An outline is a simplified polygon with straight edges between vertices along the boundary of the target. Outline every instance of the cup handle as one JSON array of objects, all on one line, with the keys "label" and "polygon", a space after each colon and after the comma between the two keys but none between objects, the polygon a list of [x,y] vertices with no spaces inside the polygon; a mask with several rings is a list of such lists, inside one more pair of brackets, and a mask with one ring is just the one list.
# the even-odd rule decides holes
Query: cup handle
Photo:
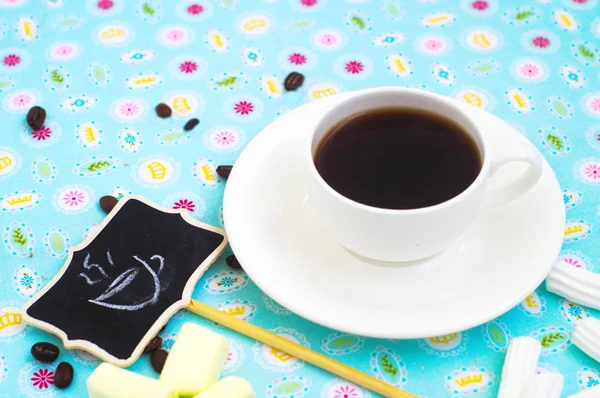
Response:
[{"label": "cup handle", "polygon": [[510,162],[519,161],[527,162],[529,165],[525,172],[506,186],[495,189],[488,189],[484,198],[483,207],[486,208],[493,207],[508,203],[524,194],[532,188],[537,182],[541,176],[543,169],[543,162],[542,155],[535,148],[532,144],[527,141],[513,142],[509,144],[497,147],[497,152],[493,153],[491,159],[489,177],[492,178],[499,168]]}]

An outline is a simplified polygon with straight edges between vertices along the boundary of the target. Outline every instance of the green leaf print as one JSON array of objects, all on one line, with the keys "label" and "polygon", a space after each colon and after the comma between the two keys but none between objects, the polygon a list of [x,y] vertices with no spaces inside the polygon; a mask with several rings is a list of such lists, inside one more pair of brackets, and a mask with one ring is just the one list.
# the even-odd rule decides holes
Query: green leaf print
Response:
[{"label": "green leaf print", "polygon": [[60,28],[61,27],[71,27],[77,25],[80,21],[76,18],[72,18],[63,20],[59,23]]},{"label": "green leaf print", "polygon": [[2,80],[4,81],[0,81],[0,89],[4,88],[5,87],[9,86],[10,82],[7,80]]},{"label": "green leaf print", "polygon": [[184,134],[179,132],[175,132],[177,133],[172,133],[165,136],[164,135],[164,140],[170,142],[175,141],[184,137]]},{"label": "green leaf print", "polygon": [[542,338],[541,344],[545,347],[549,347],[556,341],[564,338],[561,333],[553,333],[555,334],[550,333]]},{"label": "green leaf print", "polygon": [[233,85],[238,78],[234,76],[230,76],[232,77],[229,77],[220,81],[218,81],[215,83],[219,86],[224,87],[228,86]]},{"label": "green leaf print", "polygon": [[548,142],[554,146],[558,151],[562,150],[564,147],[563,141],[560,138],[560,137],[550,134],[548,134],[547,137]]},{"label": "green leaf print", "polygon": [[148,2],[147,2],[142,5],[142,9],[144,13],[150,16],[152,16],[155,14],[155,10],[152,8]]},{"label": "green leaf print", "polygon": [[593,59],[595,58],[595,56],[594,52],[583,45],[580,45],[578,48],[579,52],[582,56],[586,58]]},{"label": "green leaf print", "polygon": [[28,241],[24,234],[23,233],[21,228],[17,228],[13,230],[12,237],[14,243],[18,244],[23,248],[24,246]]},{"label": "green leaf print", "polygon": [[41,163],[38,168],[38,173],[43,177],[48,177],[50,174],[50,166],[46,163]]},{"label": "green leaf print", "polygon": [[474,68],[474,71],[481,73],[484,73],[489,71],[493,69],[493,65],[489,64],[480,64]]},{"label": "green leaf print", "polygon": [[64,77],[57,71],[59,70],[53,70],[50,75],[51,80],[57,83],[63,83],[64,81]]},{"label": "green leaf print", "polygon": [[108,161],[97,161],[99,162],[95,162],[89,165],[87,168],[89,171],[94,172],[111,165]]},{"label": "green leaf print", "polygon": [[562,103],[560,101],[556,101],[553,105],[554,109],[562,116],[564,116],[568,114],[568,110],[566,106]]},{"label": "green leaf print", "polygon": [[51,244],[56,251],[60,253],[64,248],[64,240],[62,239],[57,235],[53,235]]},{"label": "green leaf print", "polygon": [[104,70],[99,66],[95,66],[93,72],[95,77],[99,80],[104,80],[106,75]]},{"label": "green leaf print", "polygon": [[305,28],[310,25],[310,22],[308,21],[301,21],[290,24],[290,26],[294,29],[301,29]]},{"label": "green leaf print", "polygon": [[384,372],[388,373],[394,376],[398,373],[398,368],[394,366],[390,361],[389,363],[389,358],[387,354],[382,356],[381,357],[381,366]]},{"label": "green leaf print", "polygon": [[516,20],[522,21],[528,18],[533,15],[534,15],[534,12],[530,11],[523,11],[516,14],[515,17]]},{"label": "green leaf print", "polygon": [[354,15],[351,19],[352,22],[361,30],[365,28],[365,23],[363,19],[359,17],[355,16]]},{"label": "green leaf print", "polygon": [[387,10],[389,14],[395,17],[398,17],[400,14],[400,8],[396,5],[392,3],[391,3],[387,5]]}]

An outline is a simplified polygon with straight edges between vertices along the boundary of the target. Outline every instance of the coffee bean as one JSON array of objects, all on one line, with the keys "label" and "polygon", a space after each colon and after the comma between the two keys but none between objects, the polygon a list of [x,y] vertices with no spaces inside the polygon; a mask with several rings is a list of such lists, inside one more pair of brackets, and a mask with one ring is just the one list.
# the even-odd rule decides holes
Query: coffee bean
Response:
[{"label": "coffee bean", "polygon": [[57,388],[62,389],[67,388],[72,383],[74,376],[74,370],[71,364],[67,362],[61,362],[57,367],[55,371],[54,378],[54,384]]},{"label": "coffee bean", "polygon": [[219,165],[216,170],[218,175],[224,178],[228,178],[232,170],[233,166],[229,165]]},{"label": "coffee bean", "polygon": [[146,353],[150,353],[156,350],[162,346],[162,342],[163,342],[162,338],[158,336],[156,336],[151,340],[145,348],[143,352]]},{"label": "coffee bean", "polygon": [[226,258],[226,262],[229,267],[233,269],[241,269],[242,267],[241,265],[235,256],[236,255],[231,255]]},{"label": "coffee bean", "polygon": [[99,204],[102,209],[103,210],[108,214],[115,206],[118,202],[118,199],[113,196],[109,195],[105,195],[107,196],[102,196],[99,201]]},{"label": "coffee bean", "polygon": [[53,344],[45,342],[38,342],[33,345],[31,349],[31,353],[35,359],[41,362],[49,363],[53,362],[58,358],[60,351],[58,347]]},{"label": "coffee bean", "polygon": [[294,91],[301,87],[303,85],[305,77],[300,73],[296,72],[292,72],[285,78],[284,83],[284,87],[286,91]]},{"label": "coffee bean", "polygon": [[168,118],[172,115],[172,111],[170,107],[166,104],[162,103],[160,103],[156,106],[155,110],[157,115],[161,118]]},{"label": "coffee bean", "polygon": [[195,118],[194,118],[192,119],[191,119],[187,122],[186,123],[183,128],[185,132],[186,131],[189,131],[195,128],[199,123],[200,122],[199,119]]},{"label": "coffee bean", "polygon": [[158,349],[154,351],[153,351],[150,358],[151,365],[154,370],[158,373],[161,373],[168,355],[167,351],[163,349]]},{"label": "coffee bean", "polygon": [[29,111],[26,118],[27,123],[31,128],[32,130],[36,131],[40,129],[44,125],[46,118],[46,112],[44,108],[37,106],[33,106]]}]

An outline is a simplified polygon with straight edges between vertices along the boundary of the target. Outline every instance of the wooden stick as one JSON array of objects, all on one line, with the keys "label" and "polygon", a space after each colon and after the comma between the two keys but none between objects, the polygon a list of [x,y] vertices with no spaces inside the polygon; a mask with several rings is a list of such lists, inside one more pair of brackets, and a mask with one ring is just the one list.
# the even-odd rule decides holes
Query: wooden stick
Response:
[{"label": "wooden stick", "polygon": [[373,377],[312,350],[281,337],[249,323],[236,318],[195,300],[191,300],[191,305],[186,309],[209,320],[213,321],[237,332],[273,347],[358,385],[364,387],[385,397],[396,398],[417,398],[416,396],[401,390]]}]

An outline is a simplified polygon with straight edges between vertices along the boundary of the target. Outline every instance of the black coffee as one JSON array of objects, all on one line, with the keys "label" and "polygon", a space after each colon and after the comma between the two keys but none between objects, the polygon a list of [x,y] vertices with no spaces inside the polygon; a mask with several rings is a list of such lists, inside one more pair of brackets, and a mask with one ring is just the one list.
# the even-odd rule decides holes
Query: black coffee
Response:
[{"label": "black coffee", "polygon": [[315,155],[315,165],[321,176],[331,187],[344,196],[360,203],[385,209],[415,209],[435,205],[451,199],[469,187],[478,175],[482,166],[480,150],[473,138],[456,122],[431,112],[409,108],[381,108],[354,115],[342,121],[332,128],[318,146]]}]

